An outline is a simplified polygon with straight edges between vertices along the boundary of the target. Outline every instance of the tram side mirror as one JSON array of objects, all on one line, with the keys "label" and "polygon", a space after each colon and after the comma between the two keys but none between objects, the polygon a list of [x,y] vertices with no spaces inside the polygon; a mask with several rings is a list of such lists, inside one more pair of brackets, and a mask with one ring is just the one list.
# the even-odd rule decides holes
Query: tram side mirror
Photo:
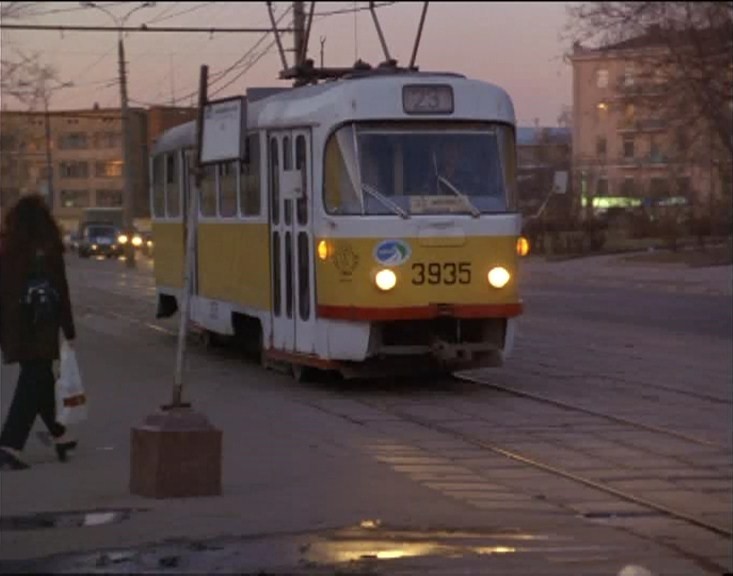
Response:
[{"label": "tram side mirror", "polygon": [[281,175],[280,181],[281,193],[285,199],[294,199],[296,200],[304,197],[304,192],[302,180],[302,175],[300,170],[284,170]]}]

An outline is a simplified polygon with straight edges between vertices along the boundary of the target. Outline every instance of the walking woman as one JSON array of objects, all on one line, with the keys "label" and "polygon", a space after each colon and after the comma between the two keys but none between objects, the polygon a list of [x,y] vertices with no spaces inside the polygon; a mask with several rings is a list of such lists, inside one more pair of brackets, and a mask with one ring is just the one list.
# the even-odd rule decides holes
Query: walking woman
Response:
[{"label": "walking woman", "polygon": [[53,361],[59,358],[59,329],[63,330],[66,341],[76,338],[63,257],[64,249],[60,231],[43,198],[37,195],[23,196],[7,214],[0,249],[0,346],[5,364],[20,363],[20,375],[0,438],[0,469],[21,470],[29,467],[20,456],[38,414],[51,434],[59,460],[64,461],[68,451],[76,448],[76,442],[67,436],[65,427],[56,421],[55,380],[52,367]]}]

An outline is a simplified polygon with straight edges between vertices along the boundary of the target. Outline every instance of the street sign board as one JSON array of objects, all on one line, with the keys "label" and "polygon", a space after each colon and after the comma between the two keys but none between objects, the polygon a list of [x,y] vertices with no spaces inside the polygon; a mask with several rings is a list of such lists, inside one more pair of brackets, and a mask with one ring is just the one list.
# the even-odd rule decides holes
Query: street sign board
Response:
[{"label": "street sign board", "polygon": [[241,96],[213,101],[209,101],[204,108],[201,140],[200,161],[201,165],[233,161],[242,158],[243,99]]}]

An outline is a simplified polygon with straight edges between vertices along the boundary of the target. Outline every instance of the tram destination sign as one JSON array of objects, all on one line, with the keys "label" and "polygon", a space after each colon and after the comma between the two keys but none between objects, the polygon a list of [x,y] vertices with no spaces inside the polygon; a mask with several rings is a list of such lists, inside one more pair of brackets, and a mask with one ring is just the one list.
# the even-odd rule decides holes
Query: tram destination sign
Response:
[{"label": "tram destination sign", "polygon": [[201,165],[228,162],[242,158],[243,109],[243,97],[234,97],[209,102],[204,106],[200,154],[200,161]]},{"label": "tram destination sign", "polygon": [[403,109],[406,114],[451,114],[454,110],[453,91],[451,86],[447,85],[417,84],[419,85],[407,85],[403,87],[402,97],[403,101]]}]

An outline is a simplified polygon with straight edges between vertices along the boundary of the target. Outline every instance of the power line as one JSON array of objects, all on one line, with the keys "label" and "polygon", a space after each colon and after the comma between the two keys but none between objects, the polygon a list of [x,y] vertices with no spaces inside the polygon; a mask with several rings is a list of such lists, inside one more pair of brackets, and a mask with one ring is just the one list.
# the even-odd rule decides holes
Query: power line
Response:
[{"label": "power line", "polygon": [[[315,12],[313,17],[321,17],[344,14],[348,14],[355,13],[363,11],[370,10],[370,7],[356,7],[355,7],[325,12]],[[374,8],[377,8],[394,5],[397,2],[392,1],[388,2],[374,3]]]},{"label": "power line", "polygon": [[[210,34],[221,33],[267,33],[272,32],[272,28],[222,28],[212,27],[208,28],[198,27],[151,27],[144,24],[137,27],[130,26],[114,27],[109,26],[53,25],[9,24],[0,23],[0,29],[17,30],[55,31],[60,32],[68,31],[83,32],[148,32],[171,33],[206,33]],[[276,30],[281,33],[295,32],[293,28],[285,28]]]}]

